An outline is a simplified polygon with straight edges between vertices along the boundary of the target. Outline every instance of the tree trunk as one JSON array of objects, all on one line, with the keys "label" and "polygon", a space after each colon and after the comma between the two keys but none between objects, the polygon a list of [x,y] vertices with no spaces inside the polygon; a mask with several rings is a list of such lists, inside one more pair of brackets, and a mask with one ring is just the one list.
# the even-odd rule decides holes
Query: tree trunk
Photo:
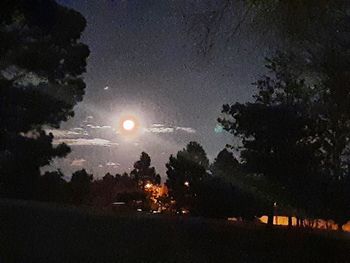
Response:
[{"label": "tree trunk", "polygon": [[303,227],[304,226],[303,223],[304,223],[302,218],[298,218],[298,225],[299,227]]},{"label": "tree trunk", "polygon": [[291,228],[292,226],[292,217],[290,216],[288,216],[288,227]]},{"label": "tree trunk", "polygon": [[337,225],[337,229],[339,232],[343,232],[343,228],[342,227],[343,225],[339,223]]},{"label": "tree trunk", "polygon": [[270,226],[271,226],[275,223],[273,222],[274,220],[274,216],[273,215],[269,215],[268,218],[268,222],[266,223]]},{"label": "tree trunk", "polygon": [[267,214],[268,218],[267,224],[270,226],[272,226],[274,223],[274,208],[271,208],[271,209],[268,215]]},{"label": "tree trunk", "polygon": [[314,228],[314,221],[315,223],[314,219],[309,219],[309,227]]}]

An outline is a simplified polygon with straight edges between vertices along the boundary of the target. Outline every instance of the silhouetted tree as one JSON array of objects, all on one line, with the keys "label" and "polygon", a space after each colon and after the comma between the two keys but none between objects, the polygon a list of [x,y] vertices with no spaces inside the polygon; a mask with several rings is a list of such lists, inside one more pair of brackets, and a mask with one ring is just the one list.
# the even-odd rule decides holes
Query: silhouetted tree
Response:
[{"label": "silhouetted tree", "polygon": [[146,153],[142,152],[139,160],[134,163],[134,170],[132,170],[130,174],[135,180],[138,186],[140,186],[143,190],[147,183],[155,184],[159,185],[161,181],[160,175],[156,173],[155,168],[151,166],[151,160],[150,156]]},{"label": "silhouetted tree", "polygon": [[6,197],[27,198],[33,198],[38,196],[38,191],[40,176],[40,167],[49,164],[49,162],[54,156],[59,157],[65,156],[70,150],[68,146],[64,144],[58,145],[55,149],[52,145],[53,138],[52,134],[46,135],[44,131],[36,132],[32,136],[34,137],[23,136],[7,132],[6,130],[1,129],[0,133],[3,132],[7,134],[3,137],[0,136],[0,140],[4,139],[1,144],[2,149],[0,151],[0,166],[1,194]]},{"label": "silhouetted tree", "polygon": [[85,205],[90,204],[91,184],[93,180],[93,176],[92,174],[88,174],[85,169],[83,169],[73,173],[70,181],[69,186],[71,202],[76,205]]},{"label": "silhouetted tree", "polygon": [[103,176],[102,180],[106,182],[106,183],[110,183],[113,184],[113,182],[118,175],[115,176],[115,177],[111,174],[109,172],[104,175],[106,176]]},{"label": "silhouetted tree", "polygon": [[319,215],[323,218],[334,220],[338,226],[338,230],[342,231],[342,226],[347,223],[350,219],[350,196],[349,192],[350,186],[350,179],[348,174],[346,177],[341,179],[335,180],[331,180],[327,185],[327,192],[325,192],[324,201],[323,206],[321,206],[322,210]]},{"label": "silhouetted tree", "polygon": [[68,183],[63,179],[63,175],[61,171],[59,169],[58,171],[48,172],[41,176],[40,179],[39,185],[39,189],[38,193],[39,193],[38,199],[44,201],[59,203],[64,203],[68,201],[67,199],[68,189],[67,187]]},{"label": "silhouetted tree", "polygon": [[176,201],[176,206],[179,211],[182,208],[193,209],[196,201],[200,185],[207,175],[207,171],[209,167],[209,161],[203,148],[198,142],[191,142],[181,151],[179,151],[175,157],[171,155],[169,161],[166,165],[167,171],[167,177],[166,186],[168,187],[169,195],[172,199]]},{"label": "silhouetted tree", "polygon": [[[208,54],[219,41],[220,37],[231,38],[241,30],[254,29],[254,37],[258,36],[260,40],[265,40],[270,49],[282,51],[295,59],[288,61],[289,71],[299,71],[302,76],[310,85],[304,85],[303,89],[305,93],[313,93],[312,99],[315,105],[311,108],[313,126],[309,130],[317,130],[316,134],[306,136],[300,145],[307,141],[315,141],[318,145],[320,152],[316,154],[319,164],[317,184],[310,186],[314,197],[312,207],[319,207],[318,211],[312,211],[320,216],[330,216],[337,217],[348,209],[345,200],[350,200],[350,195],[344,195],[343,187],[347,184],[348,154],[347,150],[349,141],[350,81],[349,73],[350,69],[350,29],[349,25],[350,15],[347,11],[350,7],[350,1],[314,0],[304,0],[300,1],[290,0],[281,1],[249,0],[242,1],[228,0],[220,1],[201,1],[200,6],[202,11],[190,16],[192,32],[195,36],[196,46],[200,53]],[[247,113],[241,114],[237,104],[232,111],[239,118]],[[308,152],[299,153],[300,148],[295,154],[301,154],[297,159],[304,159]],[[291,179],[294,188],[298,188],[298,180]],[[301,170],[305,163],[296,164],[293,160],[289,165],[295,163]],[[315,170],[310,179],[307,175],[307,180],[315,180]],[[292,202],[302,204],[302,200],[292,200]],[[265,84],[271,85],[270,80],[264,79]],[[267,91],[263,96],[273,95]],[[295,117],[301,113],[297,108]],[[300,192],[306,190],[299,186]],[[309,198],[306,205],[311,206]],[[268,114],[262,110],[261,115]],[[287,116],[291,116],[292,108]],[[313,149],[309,149],[311,153],[315,153]],[[265,153],[261,152],[262,160]],[[288,85],[291,90],[294,85]],[[321,197],[318,192],[324,192]],[[272,157],[267,153],[266,158]],[[260,110],[256,109],[256,116]],[[302,195],[295,195],[298,199]],[[283,96],[286,100],[289,96]]]},{"label": "silhouetted tree", "polygon": [[225,148],[218,155],[211,166],[211,176],[205,179],[201,185],[197,209],[199,214],[206,216],[217,217],[234,217],[251,220],[258,216],[262,215],[266,206],[266,201],[264,196],[253,187],[248,176],[241,170],[241,165],[234,156],[232,152]]},{"label": "silhouetted tree", "polygon": [[56,147],[52,144],[53,136],[43,131],[43,125],[58,128],[61,121],[65,121],[74,114],[73,108],[77,102],[81,101],[84,93],[85,85],[81,76],[85,71],[87,58],[89,51],[87,46],[78,41],[86,24],[85,20],[79,13],[59,5],[54,0],[5,0],[0,3],[0,148],[0,159],[1,191],[3,195],[22,198],[33,198],[37,189],[40,172],[39,168],[48,164],[55,157],[62,157],[69,153],[69,147],[63,144]]},{"label": "silhouetted tree", "polygon": [[115,177],[109,173],[107,173],[102,179],[96,180],[93,181],[91,187],[91,194],[92,204],[97,207],[106,207],[110,205],[115,201],[116,201],[116,189],[117,185],[119,182],[117,177]]},{"label": "silhouetted tree", "polygon": [[233,184],[228,182],[221,177],[214,176],[205,178],[201,183],[197,194],[197,198],[194,209],[194,214],[200,215],[205,217],[222,218],[234,217],[246,220],[253,220],[257,217],[263,214],[265,207],[264,199],[261,199],[260,196],[253,192],[239,187]]},{"label": "silhouetted tree", "polygon": [[[342,23],[349,19],[349,14],[343,10],[348,10],[350,6],[349,1],[334,0],[303,0],[299,1],[291,0],[280,1],[258,0],[245,0],[241,1],[231,0],[222,0],[214,2],[210,0],[203,0],[194,5],[195,9],[194,13],[189,13],[185,8],[184,18],[188,25],[189,32],[195,42],[194,46],[199,54],[208,55],[215,47],[220,46],[220,41],[232,41],[236,37],[243,33],[245,38],[249,37],[252,40],[258,41],[262,47],[267,46],[271,49],[276,50],[283,48],[286,50],[297,49],[302,50],[299,55],[308,56],[321,46],[327,42],[329,43],[334,40],[334,35],[340,35],[342,30],[347,29]],[[253,33],[248,35],[245,33]]]},{"label": "silhouetted tree", "polygon": [[127,174],[128,173],[123,173],[123,175],[117,174],[114,176],[109,173],[107,173],[102,179],[94,180],[91,185],[91,192],[90,197],[92,205],[99,208],[108,208],[114,202],[120,201],[125,202],[130,206],[135,208],[140,208],[146,211],[150,210],[151,197],[148,191],[144,188],[139,187],[135,182],[135,179]]},{"label": "silhouetted tree", "polygon": [[241,138],[243,147],[241,154],[243,165],[247,172],[263,178],[267,183],[260,183],[260,187],[267,187],[264,191],[270,194],[270,209],[269,217],[272,218],[272,212],[275,201],[282,205],[291,205],[303,209],[312,209],[315,205],[322,192],[318,178],[320,159],[319,150],[321,146],[320,141],[317,135],[316,120],[311,113],[311,109],[313,97],[308,92],[308,88],[303,80],[285,68],[281,61],[277,64],[272,60],[269,66],[276,78],[265,77],[257,82],[258,93],[253,103],[224,105],[223,112],[232,116],[233,120],[218,119],[226,129]]},{"label": "silhouetted tree", "polygon": [[219,153],[217,157],[214,161],[210,168],[211,171],[214,176],[231,177],[238,173],[239,173],[239,163],[230,150],[229,152],[226,148],[219,152]]}]

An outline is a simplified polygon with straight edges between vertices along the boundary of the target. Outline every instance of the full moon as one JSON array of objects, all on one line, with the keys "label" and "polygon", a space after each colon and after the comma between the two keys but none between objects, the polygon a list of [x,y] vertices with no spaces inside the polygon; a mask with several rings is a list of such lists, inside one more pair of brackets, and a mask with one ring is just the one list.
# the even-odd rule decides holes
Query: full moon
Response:
[{"label": "full moon", "polygon": [[124,114],[120,116],[119,115],[118,125],[117,123],[118,131],[117,129],[118,134],[122,135],[125,139],[132,139],[137,137],[141,134],[142,130],[140,121],[138,116],[137,115],[128,113],[130,114]]},{"label": "full moon", "polygon": [[127,131],[129,131],[133,130],[135,126],[135,122],[133,120],[127,119],[129,120],[125,120],[122,125],[123,125],[123,129]]}]

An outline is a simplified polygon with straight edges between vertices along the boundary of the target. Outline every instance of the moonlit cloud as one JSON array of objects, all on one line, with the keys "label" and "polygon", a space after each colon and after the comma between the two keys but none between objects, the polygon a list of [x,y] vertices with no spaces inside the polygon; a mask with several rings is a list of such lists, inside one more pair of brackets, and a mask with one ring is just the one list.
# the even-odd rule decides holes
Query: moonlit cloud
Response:
[{"label": "moonlit cloud", "polygon": [[79,167],[83,166],[86,161],[85,159],[75,159],[71,162],[71,166],[79,166]]},{"label": "moonlit cloud", "polygon": [[76,127],[71,130],[81,131],[84,131],[84,129],[80,127]]},{"label": "moonlit cloud", "polygon": [[186,133],[196,133],[196,130],[190,127],[176,127],[176,130],[188,132]]},{"label": "moonlit cloud", "polygon": [[[57,145],[61,143],[64,143],[70,146],[94,146],[115,147],[119,145],[119,144],[115,142],[110,140],[112,138],[106,136],[105,131],[112,130],[111,126],[104,126],[87,124],[86,128],[78,127],[67,130],[62,129],[46,129],[46,133],[52,133],[54,137],[53,144]],[[87,128],[91,130],[89,132],[85,129]],[[92,132],[95,130],[97,132]]]},{"label": "moonlit cloud", "polygon": [[83,119],[83,123],[88,123],[95,118],[93,117],[95,116],[90,115],[86,117],[84,121]]},{"label": "moonlit cloud", "polygon": [[121,166],[119,165],[121,164],[112,162],[108,162],[107,161],[106,166]]},{"label": "moonlit cloud", "polygon": [[55,138],[72,138],[74,137],[83,135],[86,136],[88,135],[88,132],[82,128],[75,128],[68,130],[50,129],[45,129],[46,133],[52,133]]},{"label": "moonlit cloud", "polygon": [[146,130],[147,132],[156,133],[170,133],[174,132],[174,128],[168,127],[150,127],[152,128],[147,128]]},{"label": "moonlit cloud", "polygon": [[89,139],[83,138],[77,138],[73,139],[55,139],[53,143],[56,144],[64,143],[71,146],[96,146],[111,147],[115,147],[119,145],[118,143],[109,141],[109,140],[98,138]]},{"label": "moonlit cloud", "polygon": [[106,125],[102,126],[96,125],[88,124],[85,126],[91,129],[110,129],[113,127]]},{"label": "moonlit cloud", "polygon": [[146,128],[145,130],[146,132],[155,133],[173,133],[177,131],[180,131],[188,133],[196,133],[196,130],[190,127],[185,127],[177,126],[173,127],[169,126],[168,127],[163,124],[155,123],[157,124],[151,124],[153,125],[149,128]]}]

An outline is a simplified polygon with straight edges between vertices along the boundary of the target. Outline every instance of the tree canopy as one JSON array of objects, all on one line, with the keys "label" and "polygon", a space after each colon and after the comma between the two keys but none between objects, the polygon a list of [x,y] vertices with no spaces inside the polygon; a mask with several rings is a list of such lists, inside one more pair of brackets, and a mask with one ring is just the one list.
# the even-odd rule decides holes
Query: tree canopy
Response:
[{"label": "tree canopy", "polygon": [[[338,121],[334,122],[328,116],[330,108],[326,105],[330,97],[329,93],[325,94],[323,89],[308,86],[304,80],[288,68],[290,58],[285,55],[280,55],[269,62],[268,68],[271,70],[272,76],[266,76],[256,82],[256,86],[258,91],[252,103],[224,105],[223,110],[230,118],[219,119],[220,123],[235,136],[240,137],[242,144],[241,157],[243,161],[243,166],[248,173],[261,177],[266,182],[259,187],[265,186],[264,191],[270,195],[271,207],[276,200],[282,206],[290,206],[296,208],[310,216],[329,217],[343,224],[346,217],[340,220],[339,212],[344,214],[349,204],[350,198],[344,195],[344,188],[348,181],[347,151],[348,121],[345,113],[332,115]],[[333,193],[338,186],[339,196]],[[338,119],[344,117],[341,121]]]},{"label": "tree canopy", "polygon": [[166,165],[167,171],[167,178],[166,183],[169,192],[169,196],[175,200],[176,202],[177,209],[185,208],[190,209],[194,207],[201,181],[207,176],[207,171],[209,167],[209,161],[203,148],[198,142],[190,142],[184,149],[178,152],[176,156],[170,156],[169,161]]},{"label": "tree canopy", "polygon": [[156,184],[160,184],[161,180],[160,175],[156,173],[155,167],[151,167],[151,159],[149,155],[145,152],[142,152],[139,160],[134,163],[134,168],[131,172],[130,174],[134,179],[136,181],[137,185],[143,189],[144,189],[147,183]]},{"label": "tree canopy", "polygon": [[69,147],[63,144],[53,147],[53,134],[48,134],[42,129],[46,126],[58,128],[61,122],[66,120],[74,115],[73,108],[84,96],[85,84],[81,76],[86,70],[86,59],[90,53],[88,47],[79,41],[86,24],[84,17],[77,12],[59,5],[54,0],[35,0],[31,1],[21,0],[6,0],[0,2],[0,123],[1,127],[0,136],[0,158],[1,190],[4,195],[28,198],[33,197],[34,187],[40,173],[39,168],[50,163],[53,157],[62,157],[69,153]]},{"label": "tree canopy", "polygon": [[76,205],[79,205],[88,204],[92,201],[90,199],[91,187],[91,183],[93,180],[93,176],[92,174],[88,174],[86,170],[82,169],[75,172],[72,175],[70,183],[70,192],[71,202]]},{"label": "tree canopy", "polygon": [[225,148],[221,151],[218,154],[210,168],[211,171],[214,176],[231,177],[236,176],[239,171],[240,165],[236,158],[234,157],[233,153]]},{"label": "tree canopy", "polygon": [[341,224],[350,217],[346,213],[349,209],[350,196],[345,194],[349,178],[348,148],[350,131],[349,101],[350,43],[350,26],[349,1],[283,0],[272,1],[268,0],[223,0],[201,2],[201,10],[190,16],[190,29],[200,53],[207,54],[222,40],[230,40],[244,32],[244,37],[259,39],[259,43],[271,54],[268,67],[272,72],[272,76],[266,76],[258,80],[256,84],[258,91],[252,103],[238,103],[224,106],[223,111],[231,117],[220,121],[233,135],[241,139],[243,146],[241,157],[245,169],[248,173],[265,178],[268,182],[262,183],[260,187],[266,187],[273,195],[271,200],[276,199],[307,211],[309,215],[333,218]]}]

